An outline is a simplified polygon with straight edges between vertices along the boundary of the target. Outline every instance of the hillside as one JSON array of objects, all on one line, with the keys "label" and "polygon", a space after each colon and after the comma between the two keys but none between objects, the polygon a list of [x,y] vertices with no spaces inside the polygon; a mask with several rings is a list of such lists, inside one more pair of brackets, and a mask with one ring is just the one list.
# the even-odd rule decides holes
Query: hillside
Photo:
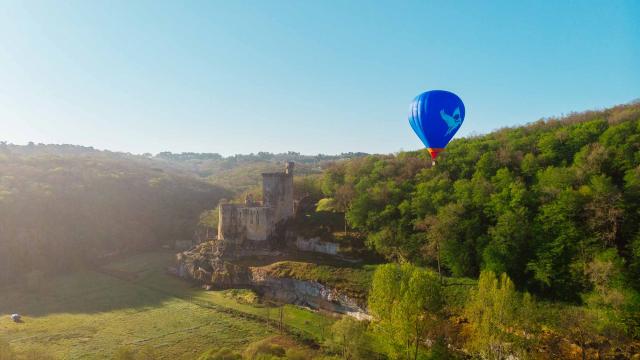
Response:
[{"label": "hillside", "polygon": [[[259,275],[271,277],[272,284],[286,284],[294,280],[321,284],[366,303],[374,320],[362,330],[372,337],[369,350],[394,358],[412,352],[417,356],[443,350],[436,347],[420,345],[427,339],[438,338],[453,350],[448,356],[467,354],[488,358],[591,358],[608,357],[629,358],[638,351],[640,332],[640,214],[640,102],[599,111],[589,111],[453,141],[434,167],[426,151],[404,152],[392,155],[372,155],[330,164],[321,175],[297,181],[317,202],[317,207],[306,206],[289,225],[291,230],[304,236],[316,236],[348,246],[350,255],[360,253],[361,239],[365,246],[386,258],[389,263],[358,267],[298,258],[243,259],[240,263],[246,266],[261,266]],[[335,222],[346,218],[345,228]],[[215,287],[217,276],[210,278]]]},{"label": "hillside", "polygon": [[520,287],[548,297],[576,301],[579,294],[592,289],[587,272],[575,270],[585,267],[598,259],[615,262],[628,282],[638,288],[640,276],[640,229],[639,225],[640,191],[640,104],[636,103],[605,110],[573,114],[563,118],[543,120],[524,126],[504,129],[482,136],[457,139],[451,142],[435,167],[430,166],[427,151],[407,152],[385,156],[375,155],[337,164],[326,171],[321,186],[326,196],[346,203],[348,221],[351,227],[367,237],[367,243],[389,259],[404,259],[436,266],[437,259],[436,248],[440,249],[441,264],[449,275],[477,277],[482,269],[508,273]]},{"label": "hillside", "polygon": [[223,197],[228,196],[229,192],[185,173],[160,169],[142,159],[126,155],[76,147],[36,145],[21,147],[3,144],[0,148],[0,275],[0,283],[14,282],[23,278],[39,278],[49,273],[96,262],[100,258],[133,250],[139,250],[191,239],[200,213],[204,209],[213,207]]},{"label": "hillside", "polygon": [[363,153],[347,153],[336,155],[303,155],[299,153],[291,152],[276,154],[265,152],[243,155],[241,154],[225,157],[215,153],[179,153],[163,152],[151,157],[160,166],[167,166],[190,172],[206,179],[213,184],[218,185],[238,193],[248,190],[260,183],[261,173],[279,171],[285,161],[294,161],[296,165],[296,174],[304,176],[314,174],[320,174],[325,167],[336,161],[358,158],[368,155]]}]

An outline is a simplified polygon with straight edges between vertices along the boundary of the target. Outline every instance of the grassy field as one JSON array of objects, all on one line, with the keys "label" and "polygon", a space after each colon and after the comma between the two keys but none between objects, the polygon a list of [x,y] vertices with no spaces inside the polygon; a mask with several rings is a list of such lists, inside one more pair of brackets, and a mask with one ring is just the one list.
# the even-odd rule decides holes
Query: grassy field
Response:
[{"label": "grassy field", "polygon": [[[134,256],[111,264],[97,271],[87,271],[41,280],[36,285],[0,289],[0,338],[6,340],[16,352],[25,353],[33,350],[49,354],[55,358],[94,359],[110,358],[123,347],[141,348],[145,346],[153,348],[164,359],[190,359],[208,349],[226,347],[241,349],[250,343],[277,333],[276,323],[279,313],[278,309],[241,303],[221,292],[201,290],[164,272],[174,255],[168,252],[154,252]],[[292,306],[284,306],[284,317],[289,333],[297,333],[298,337],[321,341],[333,321],[331,317]],[[24,322],[16,324],[7,318],[14,312],[24,314]]]}]

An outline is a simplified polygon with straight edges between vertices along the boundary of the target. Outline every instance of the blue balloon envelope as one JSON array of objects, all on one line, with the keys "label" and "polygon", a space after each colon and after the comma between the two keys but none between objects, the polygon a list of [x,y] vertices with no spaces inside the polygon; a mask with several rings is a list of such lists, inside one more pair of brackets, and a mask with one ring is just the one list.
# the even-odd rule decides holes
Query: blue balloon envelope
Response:
[{"label": "blue balloon envelope", "polygon": [[465,117],[465,108],[463,102],[456,94],[442,90],[433,90],[422,93],[413,100],[409,117],[410,125],[428,150],[434,162],[439,152],[443,151],[447,144],[453,137],[460,127]]}]

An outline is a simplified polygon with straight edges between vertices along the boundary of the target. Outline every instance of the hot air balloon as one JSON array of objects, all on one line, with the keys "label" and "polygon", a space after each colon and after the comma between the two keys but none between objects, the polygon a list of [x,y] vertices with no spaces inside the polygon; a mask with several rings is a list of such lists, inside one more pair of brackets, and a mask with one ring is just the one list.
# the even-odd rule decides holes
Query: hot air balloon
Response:
[{"label": "hot air balloon", "polygon": [[435,160],[438,154],[443,151],[447,144],[453,137],[460,127],[465,117],[465,108],[463,102],[456,94],[442,90],[433,90],[422,93],[413,100],[410,111],[409,120],[411,126],[431,155],[432,162],[435,166]]}]

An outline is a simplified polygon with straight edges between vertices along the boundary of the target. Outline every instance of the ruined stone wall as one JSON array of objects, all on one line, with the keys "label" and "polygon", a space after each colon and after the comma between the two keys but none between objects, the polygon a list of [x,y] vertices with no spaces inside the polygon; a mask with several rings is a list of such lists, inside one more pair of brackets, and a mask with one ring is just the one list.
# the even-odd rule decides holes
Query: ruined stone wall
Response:
[{"label": "ruined stone wall", "polygon": [[238,209],[241,227],[244,227],[245,231],[245,237],[247,240],[258,241],[263,241],[267,240],[273,228],[272,213],[272,209],[265,207],[242,207]]},{"label": "ruined stone wall", "polygon": [[262,241],[269,240],[274,233],[278,232],[282,221],[291,218],[294,214],[293,185],[293,163],[287,163],[285,172],[263,174],[263,200],[261,205],[248,196],[244,204],[221,204],[219,214],[218,239],[240,244],[247,240],[254,241]]},{"label": "ruined stone wall", "polygon": [[241,243],[245,240],[260,241],[264,241],[268,239],[273,229],[272,209],[263,206],[249,207],[237,204],[220,204],[218,238],[224,240]]}]

